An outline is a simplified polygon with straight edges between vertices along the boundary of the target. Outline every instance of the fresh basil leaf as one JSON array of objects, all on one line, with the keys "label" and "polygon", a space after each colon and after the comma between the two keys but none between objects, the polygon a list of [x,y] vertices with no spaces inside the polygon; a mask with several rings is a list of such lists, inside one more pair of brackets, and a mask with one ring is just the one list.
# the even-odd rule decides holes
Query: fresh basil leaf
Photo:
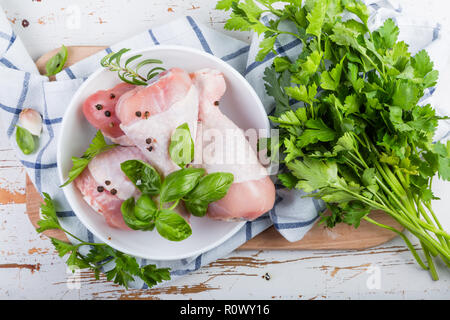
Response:
[{"label": "fresh basil leaf", "polygon": [[159,194],[161,186],[161,180],[160,176],[156,170],[150,165],[140,160],[127,160],[121,164],[121,169],[125,174],[135,185],[142,193],[151,195],[155,195]]},{"label": "fresh basil leaf", "polygon": [[205,216],[209,205],[209,202],[200,200],[192,200],[190,201],[185,201],[184,204],[187,210],[193,215],[198,217],[202,217]]},{"label": "fresh basil leaf", "polygon": [[68,52],[66,46],[62,45],[61,49],[52,57],[47,61],[46,66],[46,76],[51,76],[55,75],[60,72],[63,68],[66,62],[68,56]]},{"label": "fresh basil leaf", "polygon": [[113,144],[111,145],[107,144],[102,132],[99,129],[91,142],[91,143],[84,153],[80,158],[76,157],[72,157],[73,166],[69,172],[69,177],[67,181],[59,187],[64,187],[71,183],[75,178],[79,176],[87,166],[91,160],[99,154],[103,152],[111,149],[117,146],[117,144]]},{"label": "fresh basil leaf", "polygon": [[136,207],[134,198],[132,197],[123,202],[121,206],[121,211],[125,222],[131,229],[136,230],[152,230],[154,227],[154,223],[152,220],[142,221],[144,220],[139,220],[135,215],[135,207]]},{"label": "fresh basil leaf", "polygon": [[137,219],[144,221],[153,220],[155,216],[157,211],[157,207],[155,203],[149,195],[145,194],[142,194],[136,202],[135,208],[134,209],[134,213]]},{"label": "fresh basil leaf", "polygon": [[225,196],[234,180],[233,174],[224,172],[217,172],[206,175],[202,178],[194,190],[187,195],[184,199],[190,201],[199,200],[209,202],[217,201]]},{"label": "fresh basil leaf", "polygon": [[169,153],[171,157],[172,161],[182,168],[183,168],[189,163],[193,161],[194,155],[194,144],[187,122],[177,127],[171,137],[171,142],[169,148]]},{"label": "fresh basil leaf", "polygon": [[35,149],[35,142],[33,136],[27,129],[17,126],[16,127],[16,140],[17,144],[23,153],[27,155],[33,153]]},{"label": "fresh basil leaf", "polygon": [[177,171],[170,173],[165,179],[161,187],[160,200],[163,203],[171,202],[180,199],[190,192],[196,186],[200,179],[205,173],[205,170],[201,168],[184,168]]},{"label": "fresh basil leaf", "polygon": [[207,211],[209,203],[219,200],[225,196],[234,180],[233,173],[217,172],[215,173],[209,174],[203,177],[195,188],[185,197],[183,199],[187,210],[192,214],[200,217],[205,215]]},{"label": "fresh basil leaf", "polygon": [[162,209],[159,214],[158,218],[156,220],[156,228],[159,234],[165,238],[171,241],[179,241],[183,240],[187,238],[192,234],[192,230],[189,224],[179,214],[174,211],[167,209]]}]

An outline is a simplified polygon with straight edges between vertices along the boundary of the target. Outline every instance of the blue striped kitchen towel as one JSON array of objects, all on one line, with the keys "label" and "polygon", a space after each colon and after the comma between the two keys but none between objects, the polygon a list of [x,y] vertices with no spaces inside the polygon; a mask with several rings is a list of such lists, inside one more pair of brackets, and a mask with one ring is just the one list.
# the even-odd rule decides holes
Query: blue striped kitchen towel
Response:
[{"label": "blue striped kitchen towel", "polygon": [[[131,38],[118,43],[66,69],[56,76],[57,81],[49,82],[47,77],[40,76],[36,67],[19,38],[15,34],[2,11],[0,9],[0,100],[1,128],[13,146],[18,150],[17,154],[39,192],[47,191],[58,204],[58,213],[62,225],[80,238],[93,242],[98,241],[79,221],[67,203],[61,190],[56,168],[56,142],[65,108],[73,95],[86,78],[98,67],[100,59],[107,53],[124,47],[138,49],[161,44],[172,44],[188,46],[203,50],[221,58],[243,74],[259,94],[269,114],[273,108],[273,101],[265,92],[262,76],[266,67],[270,65],[276,55],[271,53],[263,62],[254,62],[261,38],[255,35],[250,45],[203,26],[191,17],[186,17],[146,31]],[[291,191],[279,187],[277,191],[277,200],[275,208],[255,221],[247,222],[240,231],[220,246],[198,256],[175,261],[153,261],[137,259],[142,266],[151,263],[161,267],[170,267],[173,279],[199,269],[200,267],[226,255],[273,224],[283,236],[290,241],[300,240],[317,220],[318,214],[325,207],[322,202],[311,198],[302,198],[303,193],[299,191]],[[388,17],[395,18],[401,29],[401,37],[412,45],[413,52],[428,46],[431,55],[439,71],[447,66],[447,54],[450,42],[441,40],[444,33],[440,31],[439,24],[429,22],[422,19],[403,16],[401,8],[394,6],[386,0],[368,2],[372,11],[371,22],[375,28]],[[38,150],[30,155],[24,155],[19,151],[14,138],[15,127],[20,111],[24,108],[32,108],[37,110],[43,115],[44,127]],[[301,45],[298,41],[288,37],[280,37],[276,45],[277,54],[295,57],[301,50]],[[444,110],[445,88],[438,87],[429,91],[427,99],[431,101],[441,114],[450,115]],[[449,136],[449,125],[445,124],[438,129],[437,137]],[[137,279],[132,288],[146,288],[145,284]],[[263,22],[268,23],[270,16],[264,16]]]}]

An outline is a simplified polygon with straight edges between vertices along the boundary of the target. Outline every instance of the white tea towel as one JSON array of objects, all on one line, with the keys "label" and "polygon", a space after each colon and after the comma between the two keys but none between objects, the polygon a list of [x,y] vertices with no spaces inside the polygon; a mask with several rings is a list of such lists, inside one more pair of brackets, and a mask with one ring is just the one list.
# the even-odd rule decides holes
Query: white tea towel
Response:
[{"label": "white tea towel", "polygon": [[[114,45],[64,70],[56,77],[57,81],[49,82],[47,78],[40,75],[20,40],[15,35],[5,16],[0,12],[0,109],[2,128],[14,147],[28,174],[39,191],[49,193],[58,204],[58,215],[63,226],[77,236],[90,242],[99,241],[79,221],[67,203],[61,190],[56,168],[56,142],[65,108],[80,85],[99,65],[99,60],[109,52],[124,48],[139,49],[154,45],[165,44],[183,45],[203,50],[221,58],[243,74],[252,85],[262,99],[268,113],[272,110],[272,100],[265,93],[262,77],[265,68],[270,65],[275,55],[271,54],[262,62],[255,62],[254,58],[257,52],[260,38],[255,36],[250,45],[224,35],[203,26],[189,16],[149,30]],[[293,241],[301,239],[317,219],[318,213],[324,209],[324,204],[320,201],[310,198],[302,198],[303,192],[278,188],[276,207],[269,213],[252,222],[247,222],[239,232],[220,246],[198,256],[176,261],[150,261],[138,258],[140,265],[155,264],[159,267],[170,267],[172,279],[198,269],[202,266],[224,256],[273,224],[286,239]],[[420,39],[416,38],[417,30],[407,22],[410,17],[402,17],[401,10],[392,6],[387,0],[369,2],[373,11],[372,20],[374,24],[388,17],[395,17],[402,30],[402,39],[410,39],[409,43],[420,43],[412,47],[415,51],[432,43],[438,52],[447,44],[440,40],[439,26],[422,20],[420,26]],[[15,126],[18,120],[18,115],[23,108],[34,108],[42,114],[44,121],[44,127],[38,150],[31,155],[23,155],[17,146],[14,137]],[[277,43],[277,54],[294,56],[302,50],[299,42],[282,36]],[[438,66],[447,67],[446,55],[432,54]],[[140,279],[131,285],[136,288],[147,287]],[[438,91],[429,91],[429,99],[434,99]],[[441,130],[443,135],[448,135],[448,127]]]}]

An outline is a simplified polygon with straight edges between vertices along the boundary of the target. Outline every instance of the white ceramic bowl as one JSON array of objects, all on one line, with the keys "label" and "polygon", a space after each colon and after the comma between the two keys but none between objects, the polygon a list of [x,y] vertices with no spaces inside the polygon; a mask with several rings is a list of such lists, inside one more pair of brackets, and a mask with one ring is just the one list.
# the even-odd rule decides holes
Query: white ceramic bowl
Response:
[{"label": "white ceramic bowl", "polygon": [[[195,256],[211,249],[221,244],[232,236],[243,226],[245,222],[226,222],[203,218],[191,217],[192,235],[186,240],[179,242],[172,242],[163,238],[156,232],[131,231],[121,230],[109,227],[102,216],[95,212],[83,199],[81,194],[74,185],[70,184],[64,188],[65,195],[75,214],[86,227],[97,237],[112,247],[123,252],[139,257],[156,260],[169,260],[180,259]],[[227,90],[220,103],[220,110],[244,130],[251,128],[260,129],[269,129],[269,122],[262,103],[253,89],[245,79],[234,69],[223,61],[207,53],[186,47],[162,45],[129,53],[122,58],[139,53],[145,58],[153,58],[162,60],[166,69],[173,67],[180,67],[190,72],[204,68],[213,68],[223,72],[227,85]],[[99,90],[108,89],[121,82],[116,73],[100,68],[86,80],[73,97],[64,116],[58,143],[57,156],[58,171],[61,183],[66,180],[72,164],[71,156],[81,156],[88,146],[96,131],[86,120],[82,112],[82,104],[87,97]]]}]

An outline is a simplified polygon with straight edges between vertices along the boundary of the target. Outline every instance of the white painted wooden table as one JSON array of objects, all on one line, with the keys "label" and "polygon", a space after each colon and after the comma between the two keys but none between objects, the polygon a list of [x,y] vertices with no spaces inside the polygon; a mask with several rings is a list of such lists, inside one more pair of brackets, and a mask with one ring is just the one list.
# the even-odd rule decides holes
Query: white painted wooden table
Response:
[{"label": "white painted wooden table", "polygon": [[[148,290],[126,290],[105,280],[93,281],[91,273],[80,274],[80,289],[72,288],[70,276],[62,259],[58,257],[48,239],[36,233],[25,212],[25,171],[4,137],[0,137],[0,299],[103,299],[107,298],[202,299],[319,299],[327,298],[340,299],[412,299],[432,298],[450,299],[450,272],[441,264],[437,265],[441,280],[433,283],[427,272],[421,270],[402,241],[398,238],[382,246],[362,251],[238,251],[164,287]],[[103,1],[81,0],[75,2],[67,0],[0,0],[0,4],[5,11],[15,30],[25,44],[33,58],[61,45],[108,45],[136,33],[180,16],[191,15],[213,28],[222,31],[226,13],[214,10],[215,0],[127,0]],[[424,5],[423,12],[444,25],[447,21],[447,10],[441,10],[445,0],[414,1],[414,5]],[[245,41],[250,41],[250,34],[226,32]],[[404,9],[413,1],[402,0]],[[24,28],[21,22],[26,19],[30,25]],[[269,281],[263,277],[267,272],[271,276]]]}]

